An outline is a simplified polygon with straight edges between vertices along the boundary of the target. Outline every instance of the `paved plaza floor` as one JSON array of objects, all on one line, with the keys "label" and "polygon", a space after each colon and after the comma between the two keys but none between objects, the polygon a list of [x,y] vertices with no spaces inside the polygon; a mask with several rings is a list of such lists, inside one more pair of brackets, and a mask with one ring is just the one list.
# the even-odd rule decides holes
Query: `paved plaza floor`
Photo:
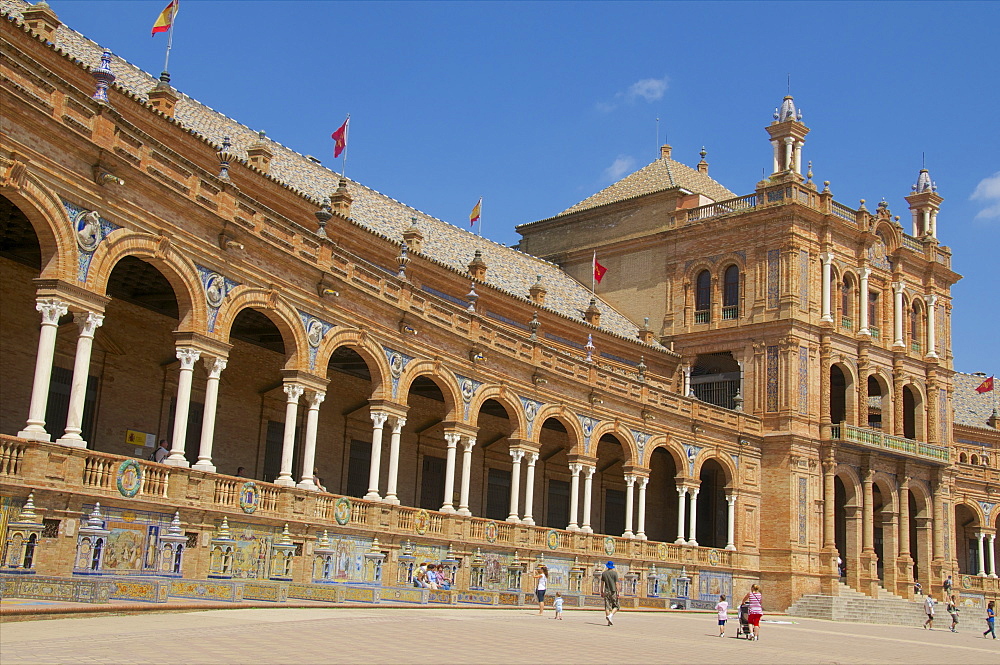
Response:
[{"label": "paved plaza floor", "polygon": [[718,637],[714,614],[623,612],[616,617],[614,626],[607,626],[600,611],[567,611],[563,621],[554,620],[551,610],[541,617],[528,608],[515,610],[431,608],[319,607],[302,609],[282,608],[216,610],[54,618],[34,621],[4,621],[0,628],[0,661],[3,665],[54,663],[168,663],[172,665],[206,663],[362,663],[369,664],[400,663],[723,663],[957,663],[1000,663],[1000,641],[982,639],[985,622],[966,619],[957,635],[943,629],[853,624],[776,616],[761,625],[761,638],[757,643],[734,638],[737,622],[731,620],[724,640]]}]

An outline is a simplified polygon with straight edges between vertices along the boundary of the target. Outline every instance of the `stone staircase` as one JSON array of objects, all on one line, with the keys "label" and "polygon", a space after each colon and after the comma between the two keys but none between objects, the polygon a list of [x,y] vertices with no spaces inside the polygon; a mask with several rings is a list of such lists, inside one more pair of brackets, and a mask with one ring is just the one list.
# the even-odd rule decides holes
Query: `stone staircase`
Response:
[{"label": "stone staircase", "polygon": [[[805,595],[798,599],[787,611],[787,615],[831,620],[896,625],[921,626],[926,619],[922,602],[909,601],[889,592],[881,587],[877,588],[877,598],[867,596],[838,581],[837,596],[819,595]],[[942,604],[936,608],[936,617],[944,627],[948,620]]]}]

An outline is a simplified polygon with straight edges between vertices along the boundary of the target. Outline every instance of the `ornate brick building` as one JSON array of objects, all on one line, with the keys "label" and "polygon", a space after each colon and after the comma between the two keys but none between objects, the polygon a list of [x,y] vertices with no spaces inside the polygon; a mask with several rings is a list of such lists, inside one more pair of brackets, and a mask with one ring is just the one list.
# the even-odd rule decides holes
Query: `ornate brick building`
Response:
[{"label": "ornate brick building", "polygon": [[[711,179],[704,158],[695,170],[663,158],[554,218],[523,226],[519,251],[475,236],[341,176],[185,96],[65,27],[49,7],[5,0],[3,25],[0,250],[3,362],[0,371],[0,473],[5,583],[27,572],[98,584],[110,597],[306,598],[519,604],[527,587],[526,568],[544,562],[570,603],[590,603],[592,576],[609,556],[620,562],[626,605],[702,604],[762,580],[773,608],[784,608],[803,594],[840,592],[840,580],[863,593],[911,595],[914,579],[929,587],[958,572],[969,604],[997,595],[994,552],[997,424],[980,401],[959,409],[973,378],[952,372],[950,354],[950,252],[937,241],[938,196],[924,171],[908,200],[914,215],[910,235],[881,203],[874,214],[840,205],[800,173],[806,130],[788,97],[770,127],[775,173],[741,198]],[[450,572],[452,590],[413,589],[418,561],[440,562]],[[610,271],[599,298],[584,286],[596,245]],[[148,459],[161,438],[171,450],[161,464]]]}]

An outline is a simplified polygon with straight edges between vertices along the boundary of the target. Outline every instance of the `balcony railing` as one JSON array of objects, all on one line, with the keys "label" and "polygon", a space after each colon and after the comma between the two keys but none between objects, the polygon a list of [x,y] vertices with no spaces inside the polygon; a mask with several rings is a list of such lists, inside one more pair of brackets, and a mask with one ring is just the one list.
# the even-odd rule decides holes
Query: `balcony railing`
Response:
[{"label": "balcony railing", "polygon": [[694,322],[697,324],[708,323],[710,320],[710,310],[705,310],[701,311],[696,311],[694,317]]},{"label": "balcony railing", "polygon": [[873,326],[869,326],[870,335],[873,340],[880,340],[880,328]]},{"label": "balcony railing", "polygon": [[841,317],[841,327],[848,330],[853,330],[853,318],[846,316]]},{"label": "balcony railing", "polygon": [[732,305],[734,306],[724,306],[722,309],[722,316],[723,320],[734,320],[738,318],[738,306]]},{"label": "balcony railing", "polygon": [[949,452],[947,448],[896,436],[890,435],[878,430],[853,426],[845,423],[831,426],[831,439],[838,440],[874,448],[882,449],[945,462],[949,462]]},{"label": "balcony railing", "polygon": [[913,237],[906,234],[902,234],[903,240],[903,246],[906,248],[916,252],[923,252],[923,246],[919,240]]},{"label": "balcony railing", "polygon": [[911,350],[911,351],[919,353],[922,349],[921,343],[917,341],[913,341],[910,346]]}]

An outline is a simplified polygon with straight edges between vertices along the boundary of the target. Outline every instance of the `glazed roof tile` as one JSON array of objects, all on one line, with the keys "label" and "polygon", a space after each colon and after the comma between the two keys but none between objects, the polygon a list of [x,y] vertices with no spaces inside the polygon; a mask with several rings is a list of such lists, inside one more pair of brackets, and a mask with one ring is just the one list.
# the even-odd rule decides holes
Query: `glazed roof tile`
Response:
[{"label": "glazed roof tile", "polygon": [[560,215],[576,212],[676,187],[680,187],[705,196],[715,201],[719,201],[738,197],[738,196],[707,175],[670,158],[660,158],[595,194],[563,211]]},{"label": "glazed roof tile", "polygon": [[953,378],[953,424],[981,428],[992,428],[986,423],[993,411],[996,392],[977,393],[976,388],[982,384],[986,377],[956,372]]},{"label": "glazed roof tile", "polygon": [[[491,286],[526,301],[529,289],[541,274],[548,290],[544,307],[531,304],[530,310],[548,309],[587,326],[582,317],[593,293],[554,264],[484,238],[404,204],[357,182],[348,180],[348,190],[353,199],[352,219],[359,226],[396,242],[402,242],[402,235],[415,217],[424,237],[421,254],[449,268],[465,274],[476,249],[480,250],[488,267],[485,282]],[[218,146],[226,136],[231,139],[233,153],[245,160],[247,148],[261,140],[257,132],[177,90],[178,100],[175,107],[174,122]],[[318,202],[337,189],[341,175],[267,137],[263,139],[273,152],[268,174],[275,180]],[[56,32],[55,48],[92,69],[98,65],[104,48],[66,25],[61,25]],[[158,79],[119,57],[113,55],[111,67],[117,78],[115,85],[145,102]],[[597,305],[602,315],[600,329],[638,343],[638,326],[598,297]],[[0,0],[0,11],[19,21],[29,4],[23,0]],[[657,341],[650,346],[665,350]],[[531,318],[527,307],[524,320]]]}]

